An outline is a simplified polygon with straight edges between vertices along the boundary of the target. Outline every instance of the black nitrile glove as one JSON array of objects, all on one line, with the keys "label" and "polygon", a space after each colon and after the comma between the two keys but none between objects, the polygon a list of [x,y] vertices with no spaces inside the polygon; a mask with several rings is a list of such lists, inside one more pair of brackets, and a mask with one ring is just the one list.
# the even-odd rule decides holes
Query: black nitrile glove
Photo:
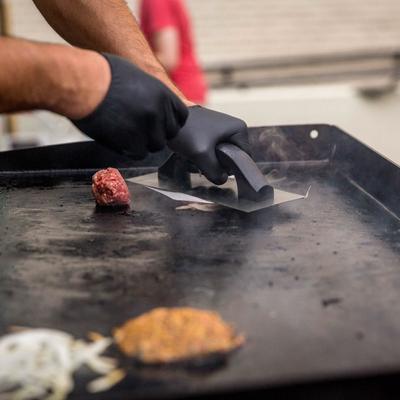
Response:
[{"label": "black nitrile glove", "polygon": [[221,167],[218,161],[215,150],[218,143],[229,143],[234,144],[246,152],[250,154],[250,150],[247,127],[246,123],[240,119],[233,117],[229,115],[217,112],[199,106],[189,107],[189,115],[185,125],[179,132],[176,137],[168,142],[168,146],[174,151],[190,161],[212,182],[218,185],[225,183],[228,179],[228,175]]},{"label": "black nitrile glove", "polygon": [[108,54],[103,54],[109,63],[112,77],[110,87],[105,98],[95,111],[84,119],[72,121],[82,132],[105,146],[134,159],[143,159],[150,152],[158,151],[166,146],[166,142],[176,136],[179,130],[184,124],[188,115],[188,109],[179,99],[176,95],[158,80],[150,76],[128,61],[120,57]]}]

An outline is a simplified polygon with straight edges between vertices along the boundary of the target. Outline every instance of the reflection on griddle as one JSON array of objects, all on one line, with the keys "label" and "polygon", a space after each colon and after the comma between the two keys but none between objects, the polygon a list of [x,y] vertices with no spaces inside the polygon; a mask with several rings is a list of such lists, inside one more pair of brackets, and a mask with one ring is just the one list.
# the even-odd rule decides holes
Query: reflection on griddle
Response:
[{"label": "reflection on griddle", "polygon": [[[199,199],[208,201],[245,212],[250,212],[258,210],[291,201],[306,198],[304,196],[274,188],[270,197],[258,202],[238,198],[238,194],[235,177],[229,177],[228,181],[223,185],[217,186],[207,180],[204,176],[197,174],[191,174],[190,188],[187,183],[179,185],[176,182],[159,178],[157,173],[153,173],[134,178],[128,179],[128,181],[160,190],[174,192],[175,194],[174,198],[177,199],[176,193],[181,193],[195,197]],[[167,192],[162,193],[168,196]]]}]

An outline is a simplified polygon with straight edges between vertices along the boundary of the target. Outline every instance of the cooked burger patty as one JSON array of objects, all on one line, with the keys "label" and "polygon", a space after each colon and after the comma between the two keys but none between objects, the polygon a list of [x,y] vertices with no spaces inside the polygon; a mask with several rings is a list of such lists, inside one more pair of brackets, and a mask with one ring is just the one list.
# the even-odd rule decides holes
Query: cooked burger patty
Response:
[{"label": "cooked burger patty", "polygon": [[236,335],[231,326],[224,322],[220,316],[215,312],[189,308],[157,308],[134,319],[128,320],[125,324],[114,331],[114,337],[122,352],[146,364],[159,364],[177,362],[195,358],[201,358],[208,355],[227,353],[237,348],[243,344],[245,337]]}]

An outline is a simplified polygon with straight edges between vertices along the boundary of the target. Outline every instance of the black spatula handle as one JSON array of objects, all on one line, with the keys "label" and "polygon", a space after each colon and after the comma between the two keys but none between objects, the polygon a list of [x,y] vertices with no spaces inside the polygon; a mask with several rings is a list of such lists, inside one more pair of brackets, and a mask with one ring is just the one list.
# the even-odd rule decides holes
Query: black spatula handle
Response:
[{"label": "black spatula handle", "polygon": [[[254,161],[249,155],[233,144],[224,143],[218,145],[216,148],[217,157],[224,170],[229,174],[235,176],[238,190],[238,195],[239,199],[255,201],[260,201],[272,198],[274,193],[273,188],[268,185],[263,175]],[[172,188],[178,189],[191,188],[191,183],[190,172],[196,172],[191,163],[175,153],[158,169],[158,176],[161,181],[167,181]]]},{"label": "black spatula handle", "polygon": [[224,143],[217,145],[216,150],[217,158],[221,165],[228,174],[235,176],[238,190],[238,197],[241,199],[256,201],[264,200],[273,196],[273,189],[266,181],[264,176],[252,158],[246,153],[238,147],[232,144]]}]

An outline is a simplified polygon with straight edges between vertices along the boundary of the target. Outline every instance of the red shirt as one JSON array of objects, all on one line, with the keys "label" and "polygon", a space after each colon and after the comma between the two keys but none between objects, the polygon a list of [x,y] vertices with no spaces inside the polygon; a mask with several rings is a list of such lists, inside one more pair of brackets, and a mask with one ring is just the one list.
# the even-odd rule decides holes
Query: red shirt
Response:
[{"label": "red shirt", "polygon": [[189,100],[201,104],[205,103],[207,88],[204,77],[196,57],[192,34],[192,30],[189,15],[183,0],[142,0],[141,7],[141,27],[144,34],[152,47],[154,48],[152,39],[157,32],[168,27],[172,27],[176,29],[179,35],[180,43],[180,57],[178,65],[176,69],[170,73],[171,78],[177,86]]}]

